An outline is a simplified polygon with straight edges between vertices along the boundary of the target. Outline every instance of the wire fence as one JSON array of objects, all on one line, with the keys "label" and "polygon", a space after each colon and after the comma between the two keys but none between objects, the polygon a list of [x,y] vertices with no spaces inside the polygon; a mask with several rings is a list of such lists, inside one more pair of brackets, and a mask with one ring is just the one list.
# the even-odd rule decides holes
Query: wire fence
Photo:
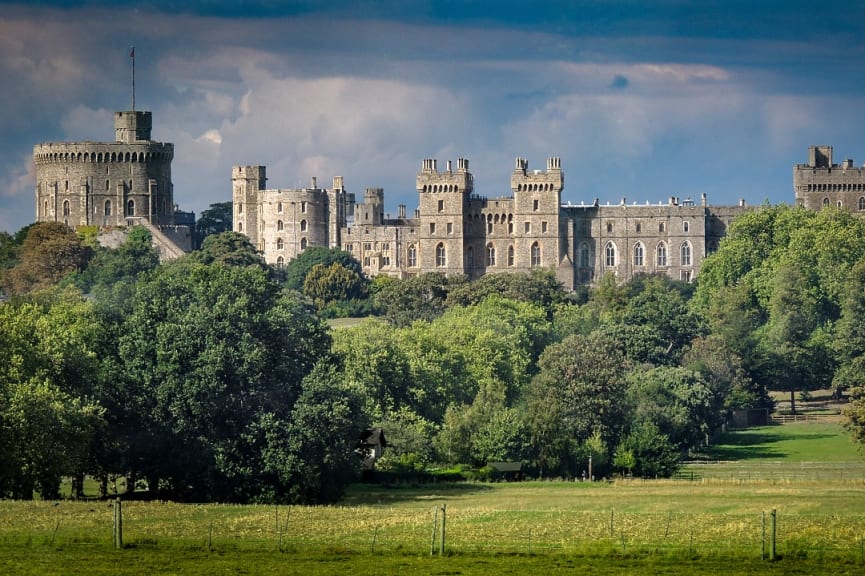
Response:
[{"label": "wire fence", "polygon": [[30,511],[22,505],[21,513],[15,516],[4,514],[0,530],[0,546],[44,546],[53,547],[94,546],[110,548],[184,547],[188,549],[225,550],[248,548],[293,551],[340,551],[377,554],[452,553],[477,554],[515,553],[538,554],[557,552],[579,554],[675,554],[684,556],[768,558],[774,548],[779,557],[838,558],[865,564],[865,515],[787,515],[780,509],[773,520],[770,510],[744,514],[723,514],[679,512],[637,513],[617,509],[595,510],[506,509],[462,507],[458,504],[429,503],[415,508],[363,506],[351,507],[298,507],[160,504],[123,502],[122,535],[118,546],[117,512],[113,505],[102,502],[91,508],[60,503],[53,515],[44,510]]}]

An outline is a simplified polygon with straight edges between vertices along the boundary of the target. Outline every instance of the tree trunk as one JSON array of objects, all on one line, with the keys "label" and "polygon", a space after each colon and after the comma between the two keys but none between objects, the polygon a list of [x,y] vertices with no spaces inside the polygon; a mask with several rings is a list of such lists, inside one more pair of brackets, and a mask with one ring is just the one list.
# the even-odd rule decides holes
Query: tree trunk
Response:
[{"label": "tree trunk", "polygon": [[794,415],[796,414],[795,397],[795,390],[791,388],[790,393],[791,414]]}]

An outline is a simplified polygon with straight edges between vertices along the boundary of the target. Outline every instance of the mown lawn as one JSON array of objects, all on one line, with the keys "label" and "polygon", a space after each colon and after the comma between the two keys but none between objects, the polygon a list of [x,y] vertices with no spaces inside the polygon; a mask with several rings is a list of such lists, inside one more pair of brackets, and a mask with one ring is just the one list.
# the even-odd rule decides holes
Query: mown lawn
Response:
[{"label": "mown lawn", "polygon": [[705,452],[697,456],[695,460],[705,460],[707,464],[685,465],[680,477],[687,478],[693,473],[695,479],[708,478],[735,480],[800,480],[804,481],[865,480],[865,455],[837,423],[799,422],[733,431],[722,436]]}]

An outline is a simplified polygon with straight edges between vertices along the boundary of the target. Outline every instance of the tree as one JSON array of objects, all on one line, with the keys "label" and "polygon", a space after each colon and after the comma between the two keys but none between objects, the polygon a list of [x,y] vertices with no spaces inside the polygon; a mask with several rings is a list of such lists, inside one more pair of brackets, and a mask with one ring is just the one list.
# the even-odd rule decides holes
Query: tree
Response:
[{"label": "tree", "polygon": [[4,289],[11,294],[21,294],[50,287],[57,284],[62,278],[71,272],[83,269],[91,256],[93,251],[84,246],[73,230],[61,223],[55,222],[40,222],[29,228],[21,249],[21,262],[3,275]]},{"label": "tree", "polygon": [[310,269],[305,278],[303,285],[303,293],[310,298],[320,310],[331,304],[353,300],[358,300],[366,297],[366,282],[363,276],[357,272],[337,262],[327,265],[317,264]]},{"label": "tree", "polygon": [[774,289],[770,303],[770,317],[767,329],[767,340],[771,347],[771,356],[773,367],[775,389],[790,391],[791,411],[795,414],[795,391],[816,389],[821,387],[818,356],[822,355],[812,338],[818,319],[814,294],[807,283],[802,271],[791,266],[785,266],[776,274]]},{"label": "tree", "polygon": [[349,253],[336,248],[316,247],[311,247],[301,253],[287,264],[285,272],[285,286],[290,289],[299,291],[303,289],[306,277],[315,265],[320,265],[327,267],[336,263],[362,277],[363,273],[360,263]]},{"label": "tree", "polygon": [[840,397],[844,390],[865,387],[865,259],[861,259],[851,270],[841,307],[841,316],[836,325],[834,340],[834,349],[838,358],[839,366],[833,378],[833,385],[836,397]]},{"label": "tree", "polygon": [[270,270],[261,255],[250,242],[247,236],[234,232],[224,232],[217,234],[209,235],[203,242],[200,250],[189,254],[186,258],[205,264],[210,264],[214,263],[238,267],[250,267],[265,270]]},{"label": "tree", "polygon": [[159,264],[158,252],[153,248],[151,233],[141,225],[129,229],[125,242],[115,249],[98,247],[83,272],[73,274],[72,282],[84,292],[99,291],[107,290],[116,283],[127,280],[134,281],[139,274],[151,271]]},{"label": "tree", "polygon": [[383,312],[385,318],[392,324],[396,326],[407,326],[417,320],[430,321],[442,314],[445,310],[448,291],[459,284],[466,282],[465,278],[450,278],[440,273],[425,273],[417,276],[385,283],[374,296],[376,307]]},{"label": "tree", "polygon": [[474,281],[460,284],[452,288],[448,293],[446,302],[448,306],[468,306],[479,303],[492,295],[497,295],[511,300],[529,302],[550,310],[553,304],[563,301],[566,297],[565,291],[553,272],[548,269],[535,269],[528,272],[486,274]]},{"label": "tree", "polygon": [[670,477],[680,468],[680,459],[678,450],[652,421],[638,421],[616,449],[616,465],[627,469],[637,476],[648,478]]},{"label": "tree", "polygon": [[103,412],[94,399],[97,395],[99,366],[95,345],[101,328],[94,314],[92,305],[72,289],[44,293],[36,300],[0,305],[0,495],[30,499],[36,488],[45,499],[58,497],[61,478],[65,476],[80,476],[95,469],[93,444],[102,432]]},{"label": "tree", "polygon": [[228,202],[216,203],[210,204],[209,208],[201,212],[195,224],[195,244],[196,248],[200,247],[205,239],[209,236],[226,232],[231,231],[233,224],[233,202],[229,201]]},{"label": "tree", "polygon": [[718,409],[727,412],[738,409],[761,408],[773,409],[774,404],[765,387],[754,381],[747,373],[741,358],[729,348],[725,340],[720,336],[712,334],[694,340],[690,348],[684,355],[681,362],[683,367],[700,373],[701,377],[710,387]]},{"label": "tree", "polygon": [[696,448],[704,443],[708,435],[719,429],[723,422],[722,398],[715,398],[711,390],[698,373],[684,368],[663,366],[644,370],[633,370],[628,375],[629,387],[627,397],[632,409],[632,420],[636,422],[652,422],[680,452]]},{"label": "tree", "polygon": [[617,343],[607,336],[593,333],[587,336],[575,335],[548,347],[541,356],[539,362],[540,371],[532,380],[526,392],[526,415],[538,466],[542,473],[575,474],[577,467],[575,456],[579,446],[591,437],[597,430],[606,446],[617,446],[620,432],[626,426],[627,408],[623,400],[627,387],[625,377],[627,363]]},{"label": "tree", "polygon": [[337,368],[330,363],[320,363],[303,381],[302,392],[287,419],[280,421],[269,414],[264,418],[265,434],[263,456],[264,470],[276,478],[276,501],[309,504],[333,503],[342,497],[348,484],[359,476],[361,460],[357,450],[361,433],[368,426],[361,409],[362,401],[356,393],[342,385]]},{"label": "tree", "polygon": [[283,295],[261,267],[225,266],[217,263],[206,265],[187,258],[159,267],[152,277],[141,280],[119,341],[116,380],[124,412],[116,416],[127,431],[124,441],[128,447],[130,473],[147,478],[151,491],[176,498],[248,501],[266,497],[274,488],[261,481],[262,460],[261,427],[266,421],[287,422],[301,391],[301,382],[331,345],[326,330],[310,310],[293,296]]}]

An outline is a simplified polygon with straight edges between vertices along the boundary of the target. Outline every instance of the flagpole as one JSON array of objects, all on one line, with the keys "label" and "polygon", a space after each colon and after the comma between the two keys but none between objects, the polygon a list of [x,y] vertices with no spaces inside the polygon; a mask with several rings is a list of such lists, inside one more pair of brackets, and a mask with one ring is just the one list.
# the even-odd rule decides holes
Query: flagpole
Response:
[{"label": "flagpole", "polygon": [[132,111],[135,112],[135,50],[133,45],[131,49],[130,55],[132,62]]}]

